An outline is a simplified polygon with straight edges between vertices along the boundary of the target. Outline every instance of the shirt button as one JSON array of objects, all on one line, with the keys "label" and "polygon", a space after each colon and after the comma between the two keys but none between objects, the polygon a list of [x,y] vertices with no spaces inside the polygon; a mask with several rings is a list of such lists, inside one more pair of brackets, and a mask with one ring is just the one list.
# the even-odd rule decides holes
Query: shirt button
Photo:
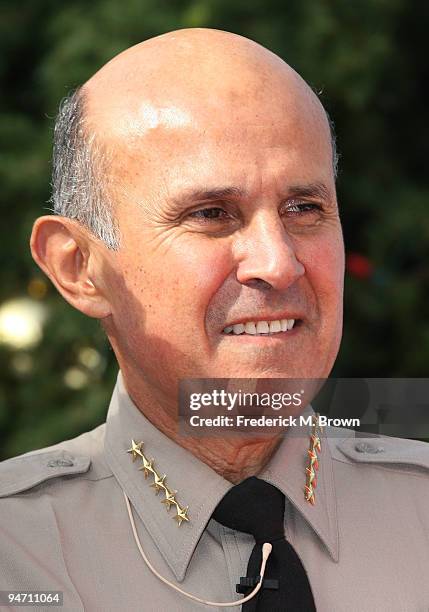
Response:
[{"label": "shirt button", "polygon": [[48,467],[70,467],[74,466],[74,462],[70,459],[51,459],[47,464]]},{"label": "shirt button", "polygon": [[384,452],[385,450],[384,446],[377,445],[373,443],[364,442],[360,442],[355,445],[355,450],[361,453],[378,454],[376,453]]}]

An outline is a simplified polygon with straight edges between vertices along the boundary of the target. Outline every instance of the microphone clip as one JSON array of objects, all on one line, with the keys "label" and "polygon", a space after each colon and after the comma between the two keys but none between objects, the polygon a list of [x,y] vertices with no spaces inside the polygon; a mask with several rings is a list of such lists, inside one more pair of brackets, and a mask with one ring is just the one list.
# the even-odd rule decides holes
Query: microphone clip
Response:
[{"label": "microphone clip", "polygon": [[[240,577],[240,583],[236,585],[236,592],[241,594],[245,594],[251,590],[257,585],[260,580],[260,576],[255,577]],[[279,588],[279,581],[276,579],[264,579],[262,583],[261,589],[265,589],[276,590]]]}]

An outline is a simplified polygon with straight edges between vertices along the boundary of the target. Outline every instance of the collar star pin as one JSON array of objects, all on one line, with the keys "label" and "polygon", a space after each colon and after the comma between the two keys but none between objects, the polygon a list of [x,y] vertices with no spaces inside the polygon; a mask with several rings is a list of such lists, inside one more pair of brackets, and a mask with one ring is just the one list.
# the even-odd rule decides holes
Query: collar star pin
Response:
[{"label": "collar star pin", "polygon": [[131,454],[133,462],[134,462],[137,457],[143,457],[142,450],[143,444],[142,442],[138,443],[136,443],[133,439],[131,442],[131,448],[126,451],[126,452]]},{"label": "collar star pin", "polygon": [[310,436],[310,446],[307,452],[308,458],[308,464],[306,468],[306,484],[304,488],[304,495],[306,500],[313,505],[315,504],[315,489],[317,485],[317,478],[316,473],[319,468],[319,458],[317,454],[321,452],[321,442],[320,435],[322,428],[319,424],[319,414],[316,414],[315,422],[313,422],[311,435]]},{"label": "collar star pin", "polygon": [[144,472],[144,476],[146,480],[147,478],[150,473],[155,474],[153,466],[154,460],[155,459],[148,460],[143,454],[142,458],[142,462],[143,462],[142,466],[138,469]]},{"label": "collar star pin", "polygon": [[179,526],[181,525],[183,521],[189,521],[189,519],[187,515],[188,507],[187,505],[185,508],[178,509],[177,514],[174,518],[178,523],[178,527]]},{"label": "collar star pin", "polygon": [[164,483],[166,478],[166,474],[164,474],[161,479],[155,471],[154,476],[154,481],[150,486],[154,488],[155,490],[156,495],[158,495],[159,491],[163,489],[164,489],[165,492],[166,487]]},{"label": "collar star pin", "polygon": [[175,499],[175,495],[178,491],[170,491],[166,486],[165,495],[165,499],[162,500],[161,503],[165,504],[168,511],[169,511],[171,506],[175,504],[176,500]]},{"label": "collar star pin", "polygon": [[171,506],[174,506],[176,510],[176,514],[173,518],[180,527],[183,522],[189,522],[190,520],[188,513],[189,506],[183,507],[179,504],[176,498],[177,491],[170,490],[166,483],[166,473],[161,477],[154,467],[154,459],[148,459],[142,451],[143,446],[143,442],[136,442],[132,439],[131,444],[131,448],[125,451],[131,455],[133,463],[137,457],[141,459],[142,464],[138,469],[143,471],[146,480],[150,475],[154,479],[150,486],[155,490],[156,496],[160,491],[164,493],[164,497],[161,501],[169,512]]}]

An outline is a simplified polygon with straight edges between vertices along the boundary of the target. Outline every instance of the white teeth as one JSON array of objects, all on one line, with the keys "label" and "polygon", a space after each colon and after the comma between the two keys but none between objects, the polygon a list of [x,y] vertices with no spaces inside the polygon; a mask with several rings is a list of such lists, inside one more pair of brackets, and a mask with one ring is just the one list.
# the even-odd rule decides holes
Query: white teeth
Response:
[{"label": "white teeth", "polygon": [[280,332],[281,330],[281,324],[279,320],[274,320],[276,321],[271,321],[269,325],[270,331],[272,333]]},{"label": "white teeth", "polygon": [[256,329],[257,333],[269,333],[269,325],[267,321],[258,321],[256,325]]},{"label": "white teeth", "polygon": [[224,328],[223,333],[228,334],[240,335],[244,333],[249,335],[285,332],[291,330],[295,324],[295,319],[281,319],[283,320],[248,322],[231,325]]},{"label": "white teeth", "polygon": [[249,322],[245,324],[245,333],[248,334],[253,335],[257,333],[255,323],[251,322]]}]

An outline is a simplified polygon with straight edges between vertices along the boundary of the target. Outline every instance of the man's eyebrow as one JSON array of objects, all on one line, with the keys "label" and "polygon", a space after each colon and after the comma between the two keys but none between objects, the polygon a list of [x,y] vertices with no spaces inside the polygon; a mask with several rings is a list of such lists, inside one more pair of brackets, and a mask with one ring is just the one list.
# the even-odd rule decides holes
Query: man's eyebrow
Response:
[{"label": "man's eyebrow", "polygon": [[170,199],[173,206],[180,208],[185,204],[191,204],[195,202],[202,202],[226,200],[237,200],[245,196],[247,193],[238,187],[232,186],[212,187],[192,189],[186,190]]},{"label": "man's eyebrow", "polygon": [[234,186],[220,186],[222,187],[208,188],[199,188],[187,191],[180,195],[175,197],[174,201],[178,203],[188,202],[209,201],[213,201],[243,198],[246,194],[246,192],[238,187]]},{"label": "man's eyebrow", "polygon": [[290,186],[287,190],[287,198],[320,198],[326,200],[332,199],[332,195],[329,189],[322,183],[317,182],[303,185],[294,185]]}]

